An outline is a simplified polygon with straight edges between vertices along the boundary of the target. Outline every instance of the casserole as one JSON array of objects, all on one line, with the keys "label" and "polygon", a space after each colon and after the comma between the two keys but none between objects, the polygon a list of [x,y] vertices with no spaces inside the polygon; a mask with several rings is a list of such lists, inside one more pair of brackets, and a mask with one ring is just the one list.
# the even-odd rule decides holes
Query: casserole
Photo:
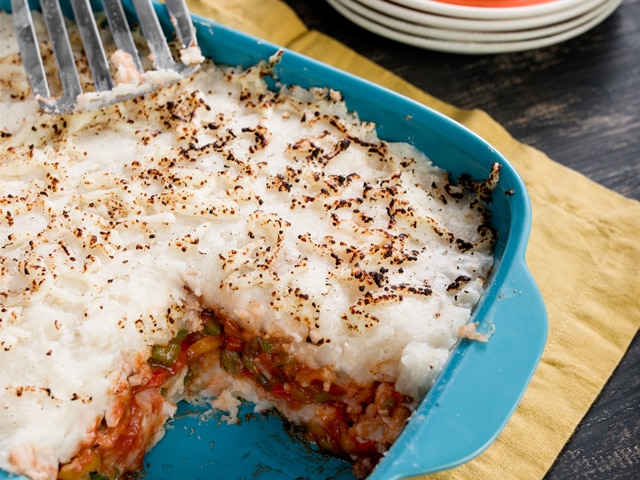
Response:
[{"label": "casserole", "polygon": [[[504,167],[491,207],[493,226],[498,232],[494,269],[481,302],[474,313],[474,321],[479,322],[481,331],[494,331],[488,344],[461,342],[440,378],[414,416],[402,435],[370,478],[389,478],[447,468],[474,456],[495,437],[513,410],[535,367],[543,346],[546,328],[540,298],[523,261],[530,219],[530,210],[524,186],[508,163],[490,146],[460,126],[422,106],[375,86],[286,50],[274,68],[274,76],[279,82],[307,87],[328,87],[342,92],[349,108],[358,112],[362,119],[376,123],[379,136],[385,140],[410,142],[429,156],[434,163],[449,171],[454,179],[465,173],[475,178],[487,178],[495,161]],[[313,470],[321,477],[347,475],[348,465],[333,459],[327,460],[309,447],[297,444],[273,416],[252,416],[247,409],[241,426],[224,426],[215,415],[179,412],[161,445],[169,448],[169,454],[158,448],[149,455],[147,473],[151,478],[174,477],[179,470],[181,476],[196,478],[203,472],[207,476],[227,476],[232,469],[240,479],[246,476],[265,478],[311,476],[309,465],[318,464]],[[196,19],[202,51],[217,62],[247,67],[273,56],[280,48],[202,19]],[[210,455],[193,458],[197,443],[204,447]],[[514,319],[524,311],[528,314],[524,322]],[[303,456],[298,458],[289,455],[296,451]],[[194,434],[191,429],[195,421],[198,426]]]}]

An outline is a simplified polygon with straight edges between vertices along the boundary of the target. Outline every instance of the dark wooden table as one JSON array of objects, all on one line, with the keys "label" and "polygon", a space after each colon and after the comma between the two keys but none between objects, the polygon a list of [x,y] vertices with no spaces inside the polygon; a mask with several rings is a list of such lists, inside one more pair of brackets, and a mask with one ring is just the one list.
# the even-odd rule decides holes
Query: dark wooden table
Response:
[{"label": "dark wooden table", "polygon": [[[555,160],[628,197],[640,200],[640,0],[625,0],[614,14],[594,29],[562,44],[526,52],[479,56],[456,55],[421,50],[377,36],[350,23],[322,1],[286,0],[310,28],[324,32],[433,95],[463,109],[479,108],[487,112],[520,141],[538,148]],[[636,336],[623,360],[547,475],[546,480],[600,479],[605,480],[640,479],[640,334]]]}]

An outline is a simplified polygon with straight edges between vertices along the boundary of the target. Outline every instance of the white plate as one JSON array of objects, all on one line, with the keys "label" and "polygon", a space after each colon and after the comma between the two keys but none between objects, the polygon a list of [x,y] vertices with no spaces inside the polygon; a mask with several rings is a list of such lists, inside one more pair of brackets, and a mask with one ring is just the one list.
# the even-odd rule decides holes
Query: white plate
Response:
[{"label": "white plate", "polygon": [[[398,19],[431,27],[461,30],[499,32],[540,28],[570,20],[590,11],[604,3],[608,3],[609,0],[581,0],[580,3],[564,9],[548,12],[547,14],[517,18],[489,19],[460,18],[417,10],[384,0],[356,0],[361,4],[384,15]],[[423,0],[421,3],[436,3]]]},{"label": "white plate", "polygon": [[543,37],[528,40],[510,41],[476,41],[448,40],[399,31],[382,24],[373,21],[351,10],[342,2],[346,0],[327,0],[329,4],[341,14],[359,26],[384,37],[403,43],[417,47],[441,52],[465,54],[492,54],[521,51],[545,47],[571,39],[591,29],[606,19],[618,7],[622,0],[608,0],[595,16],[571,29]]},{"label": "white plate", "polygon": [[581,4],[585,3],[584,0],[554,0],[546,3],[535,5],[519,7],[495,8],[471,7],[444,3],[430,0],[393,0],[393,3],[399,4],[416,10],[443,15],[464,18],[487,19],[507,19],[528,17],[546,15],[568,9],[579,8]]},{"label": "white plate", "polygon": [[609,0],[601,0],[600,5],[581,15],[564,22],[556,23],[541,28],[531,29],[516,29],[512,31],[495,31],[495,32],[431,27],[387,16],[370,8],[356,0],[334,0],[350,10],[354,14],[393,30],[403,33],[423,37],[461,42],[510,42],[530,40],[556,35],[579,28],[584,24],[598,17],[609,8]]}]

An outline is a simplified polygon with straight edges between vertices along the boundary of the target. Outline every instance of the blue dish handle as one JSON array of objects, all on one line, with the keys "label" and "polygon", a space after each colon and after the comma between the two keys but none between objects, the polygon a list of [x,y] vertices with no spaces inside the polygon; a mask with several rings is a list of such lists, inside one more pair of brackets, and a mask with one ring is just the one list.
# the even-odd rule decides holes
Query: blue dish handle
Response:
[{"label": "blue dish handle", "polygon": [[494,330],[487,343],[463,340],[451,359],[451,363],[436,383],[414,415],[412,421],[368,480],[398,480],[409,476],[436,472],[454,467],[469,461],[487,448],[501,432],[518,404],[535,370],[546,341],[548,327],[546,310],[540,293],[523,259],[510,265],[495,282],[501,288],[489,293],[477,314],[478,318],[486,318]]}]

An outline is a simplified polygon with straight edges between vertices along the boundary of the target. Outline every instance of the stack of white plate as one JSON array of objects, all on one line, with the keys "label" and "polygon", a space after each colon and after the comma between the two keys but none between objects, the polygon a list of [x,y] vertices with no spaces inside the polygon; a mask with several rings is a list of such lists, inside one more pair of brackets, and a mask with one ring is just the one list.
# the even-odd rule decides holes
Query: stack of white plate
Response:
[{"label": "stack of white plate", "polygon": [[392,0],[327,0],[337,11],[356,24],[379,35],[417,47],[444,52],[468,54],[491,54],[527,50],[552,45],[580,35],[606,19],[620,4],[623,0]]}]

